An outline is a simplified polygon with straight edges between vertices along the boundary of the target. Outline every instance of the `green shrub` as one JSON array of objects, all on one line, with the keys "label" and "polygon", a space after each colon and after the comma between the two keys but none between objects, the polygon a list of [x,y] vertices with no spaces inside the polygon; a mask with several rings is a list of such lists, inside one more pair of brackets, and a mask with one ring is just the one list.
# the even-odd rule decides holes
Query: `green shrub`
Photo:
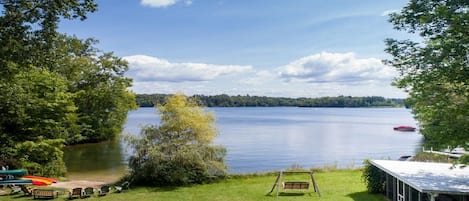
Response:
[{"label": "green shrub", "polygon": [[224,158],[226,154],[226,148],[219,146],[212,146],[211,144],[217,133],[214,123],[214,116],[198,107],[193,100],[189,100],[184,96],[180,94],[168,98],[164,106],[158,106],[160,114],[161,121],[159,125],[150,125],[143,128],[141,132],[141,138],[127,138],[130,144],[135,150],[135,154],[129,159],[130,175],[133,184],[149,185],[156,186],[172,186],[205,183],[225,177],[227,168],[224,163]]},{"label": "green shrub", "polygon": [[469,163],[469,154],[463,154],[458,160],[459,163],[468,165]]},{"label": "green shrub", "polygon": [[384,193],[385,191],[386,174],[383,171],[371,164],[369,160],[365,160],[364,163],[364,167],[362,175],[362,177],[365,183],[369,193]]},{"label": "green shrub", "polygon": [[428,162],[447,163],[453,163],[454,161],[454,159],[452,159],[447,156],[434,153],[420,152],[411,158],[412,161]]},{"label": "green shrub", "polygon": [[63,147],[64,139],[56,139],[52,140],[41,140],[38,142],[26,141],[21,143],[16,146],[17,156],[20,166],[19,168],[28,170],[28,174],[36,175],[56,177],[65,175],[66,171],[65,164],[63,160],[63,151],[60,149]]},{"label": "green shrub", "polygon": [[174,186],[205,183],[224,178],[226,174],[225,170],[226,168],[223,163],[215,158],[207,158],[205,152],[209,151],[218,152],[224,156],[225,148],[204,147],[186,147],[170,155],[158,151],[154,151],[143,157],[132,157],[129,162],[129,166],[131,167],[131,179],[133,183],[139,185],[162,186]]}]

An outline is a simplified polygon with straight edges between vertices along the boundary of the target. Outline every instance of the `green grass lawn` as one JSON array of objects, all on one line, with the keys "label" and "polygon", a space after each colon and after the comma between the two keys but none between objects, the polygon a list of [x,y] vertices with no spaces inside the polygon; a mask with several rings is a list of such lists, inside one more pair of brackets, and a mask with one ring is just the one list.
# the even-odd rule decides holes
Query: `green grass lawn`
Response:
[{"label": "green grass lawn", "polygon": [[[134,187],[121,193],[111,193],[105,196],[101,197],[94,196],[86,199],[91,201],[95,200],[108,201],[128,201],[132,200],[145,201],[161,200],[166,201],[192,200],[209,201],[214,200],[227,201],[231,201],[292,200],[350,201],[386,201],[383,195],[367,194],[365,185],[362,180],[360,170],[336,170],[338,171],[314,173],[321,193],[321,198],[312,189],[307,191],[294,191],[290,190],[286,192],[281,191],[280,196],[277,197],[275,192],[270,195],[266,195],[272,188],[276,175],[245,176],[235,177],[217,183],[191,186],[187,187],[164,188]],[[11,201],[32,200],[32,197],[26,197],[19,194],[17,195],[4,195],[0,196],[0,200],[5,201]],[[283,177],[285,181],[309,181],[308,174],[298,174]],[[67,195],[61,195],[57,200],[68,200]]]}]

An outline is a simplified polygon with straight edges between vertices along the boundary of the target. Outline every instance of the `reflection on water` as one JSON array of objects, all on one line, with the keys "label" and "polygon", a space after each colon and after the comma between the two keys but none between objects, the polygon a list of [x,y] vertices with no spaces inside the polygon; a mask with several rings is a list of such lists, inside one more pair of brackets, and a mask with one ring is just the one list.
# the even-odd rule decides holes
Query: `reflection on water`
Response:
[{"label": "reflection on water", "polygon": [[[340,167],[361,166],[363,159],[396,159],[403,155],[412,155],[421,147],[422,136],[416,132],[396,132],[392,128],[397,125],[417,126],[409,110],[402,108],[313,108],[275,107],[273,108],[209,108],[217,118],[216,123],[219,133],[214,143],[227,147],[228,151],[226,161],[232,173],[248,172],[258,172],[284,169],[294,165],[299,165],[303,167],[316,167],[336,164]],[[101,143],[68,147],[65,151],[65,159],[70,175],[77,175],[84,177],[85,173],[94,173],[94,176],[120,175],[126,170],[126,159],[129,154],[122,142],[107,142]],[[129,113],[127,122],[125,126],[124,134],[138,135],[143,125],[156,124],[159,120],[155,108],[141,108]]]},{"label": "reflection on water", "polygon": [[64,150],[64,160],[66,164],[68,172],[68,178],[74,180],[82,180],[86,179],[96,181],[113,181],[117,180],[125,173],[126,165],[121,142],[117,141],[108,141],[110,142],[105,142],[81,145],[77,145],[66,147]]}]

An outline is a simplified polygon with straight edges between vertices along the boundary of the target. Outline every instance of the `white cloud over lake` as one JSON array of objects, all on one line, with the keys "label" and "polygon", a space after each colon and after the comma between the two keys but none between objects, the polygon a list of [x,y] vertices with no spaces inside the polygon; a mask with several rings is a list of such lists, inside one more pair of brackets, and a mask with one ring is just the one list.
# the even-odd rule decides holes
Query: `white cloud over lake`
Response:
[{"label": "white cloud over lake", "polygon": [[133,78],[137,82],[141,81],[150,82],[152,81],[159,82],[163,81],[168,82],[192,82],[209,81],[223,76],[237,74],[252,71],[252,66],[230,65],[222,65],[199,63],[182,63],[172,62],[162,59],[144,55],[134,55],[125,57],[123,58],[129,62],[130,69],[127,74],[129,76]]},{"label": "white cloud over lake", "polygon": [[346,95],[365,96],[406,97],[405,93],[389,84],[397,74],[393,68],[385,65],[377,58],[359,58],[353,53],[337,53],[323,52],[297,59],[283,66],[268,69],[246,65],[226,65],[184,62],[173,62],[155,57],[143,55],[136,55],[124,57],[129,63],[129,70],[126,75],[134,79],[134,86],[130,89],[137,93],[175,93],[180,92],[189,95],[197,94],[212,95],[222,94],[237,95],[253,95],[283,97],[313,97]]},{"label": "white cloud over lake", "polygon": [[322,53],[310,55],[291,62],[279,69],[279,76],[288,82],[295,81],[314,83],[342,83],[351,85],[364,84],[370,82],[384,82],[389,83],[396,74],[396,72],[390,67],[383,64],[380,59],[372,58],[367,58],[361,59],[356,57],[354,53],[336,53],[322,52]]}]

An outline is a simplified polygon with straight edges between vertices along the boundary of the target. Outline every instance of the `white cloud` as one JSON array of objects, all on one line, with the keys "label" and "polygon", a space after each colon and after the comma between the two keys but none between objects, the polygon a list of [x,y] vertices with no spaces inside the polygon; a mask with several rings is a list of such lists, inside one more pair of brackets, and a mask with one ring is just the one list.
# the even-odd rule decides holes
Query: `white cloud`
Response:
[{"label": "white cloud", "polygon": [[123,58],[129,62],[129,69],[127,76],[131,77],[136,81],[147,81],[145,82],[154,81],[178,82],[199,81],[209,81],[220,77],[244,73],[252,71],[252,66],[228,65],[221,65],[198,63],[172,63],[166,60],[144,55],[134,55],[125,57]]},{"label": "white cloud", "polygon": [[273,80],[278,77],[276,75],[276,74],[271,71],[263,70],[261,71],[259,71],[255,72],[254,76],[251,76],[245,77],[239,81],[243,84],[254,85],[259,85],[268,83],[268,82]]},{"label": "white cloud", "polygon": [[[182,0],[141,0],[141,5],[146,6],[158,8],[163,7],[167,7],[175,4],[182,1]],[[183,0],[183,2],[187,5],[191,5],[192,4],[192,0]]]},{"label": "white cloud", "polygon": [[169,94],[181,92],[188,95],[198,94],[211,95],[223,94],[236,95],[243,95],[248,94],[253,95],[283,97],[313,97],[347,95],[362,96],[406,97],[405,93],[390,85],[392,79],[397,74],[392,67],[384,66],[378,58],[358,58],[352,53],[332,53],[324,52],[298,59],[276,69],[256,69],[250,66],[204,64],[206,63],[171,62],[167,60],[143,55],[136,55],[124,57],[129,63],[129,70],[125,75],[134,79],[134,86],[130,89],[137,93],[165,93]]},{"label": "white cloud", "polygon": [[279,69],[279,76],[287,81],[297,81],[315,83],[333,83],[356,84],[362,84],[372,82],[384,82],[389,83],[396,74],[396,72],[390,67],[383,65],[380,59],[372,58],[360,59],[355,57],[354,53],[333,53],[324,52],[308,56],[294,61]]}]

